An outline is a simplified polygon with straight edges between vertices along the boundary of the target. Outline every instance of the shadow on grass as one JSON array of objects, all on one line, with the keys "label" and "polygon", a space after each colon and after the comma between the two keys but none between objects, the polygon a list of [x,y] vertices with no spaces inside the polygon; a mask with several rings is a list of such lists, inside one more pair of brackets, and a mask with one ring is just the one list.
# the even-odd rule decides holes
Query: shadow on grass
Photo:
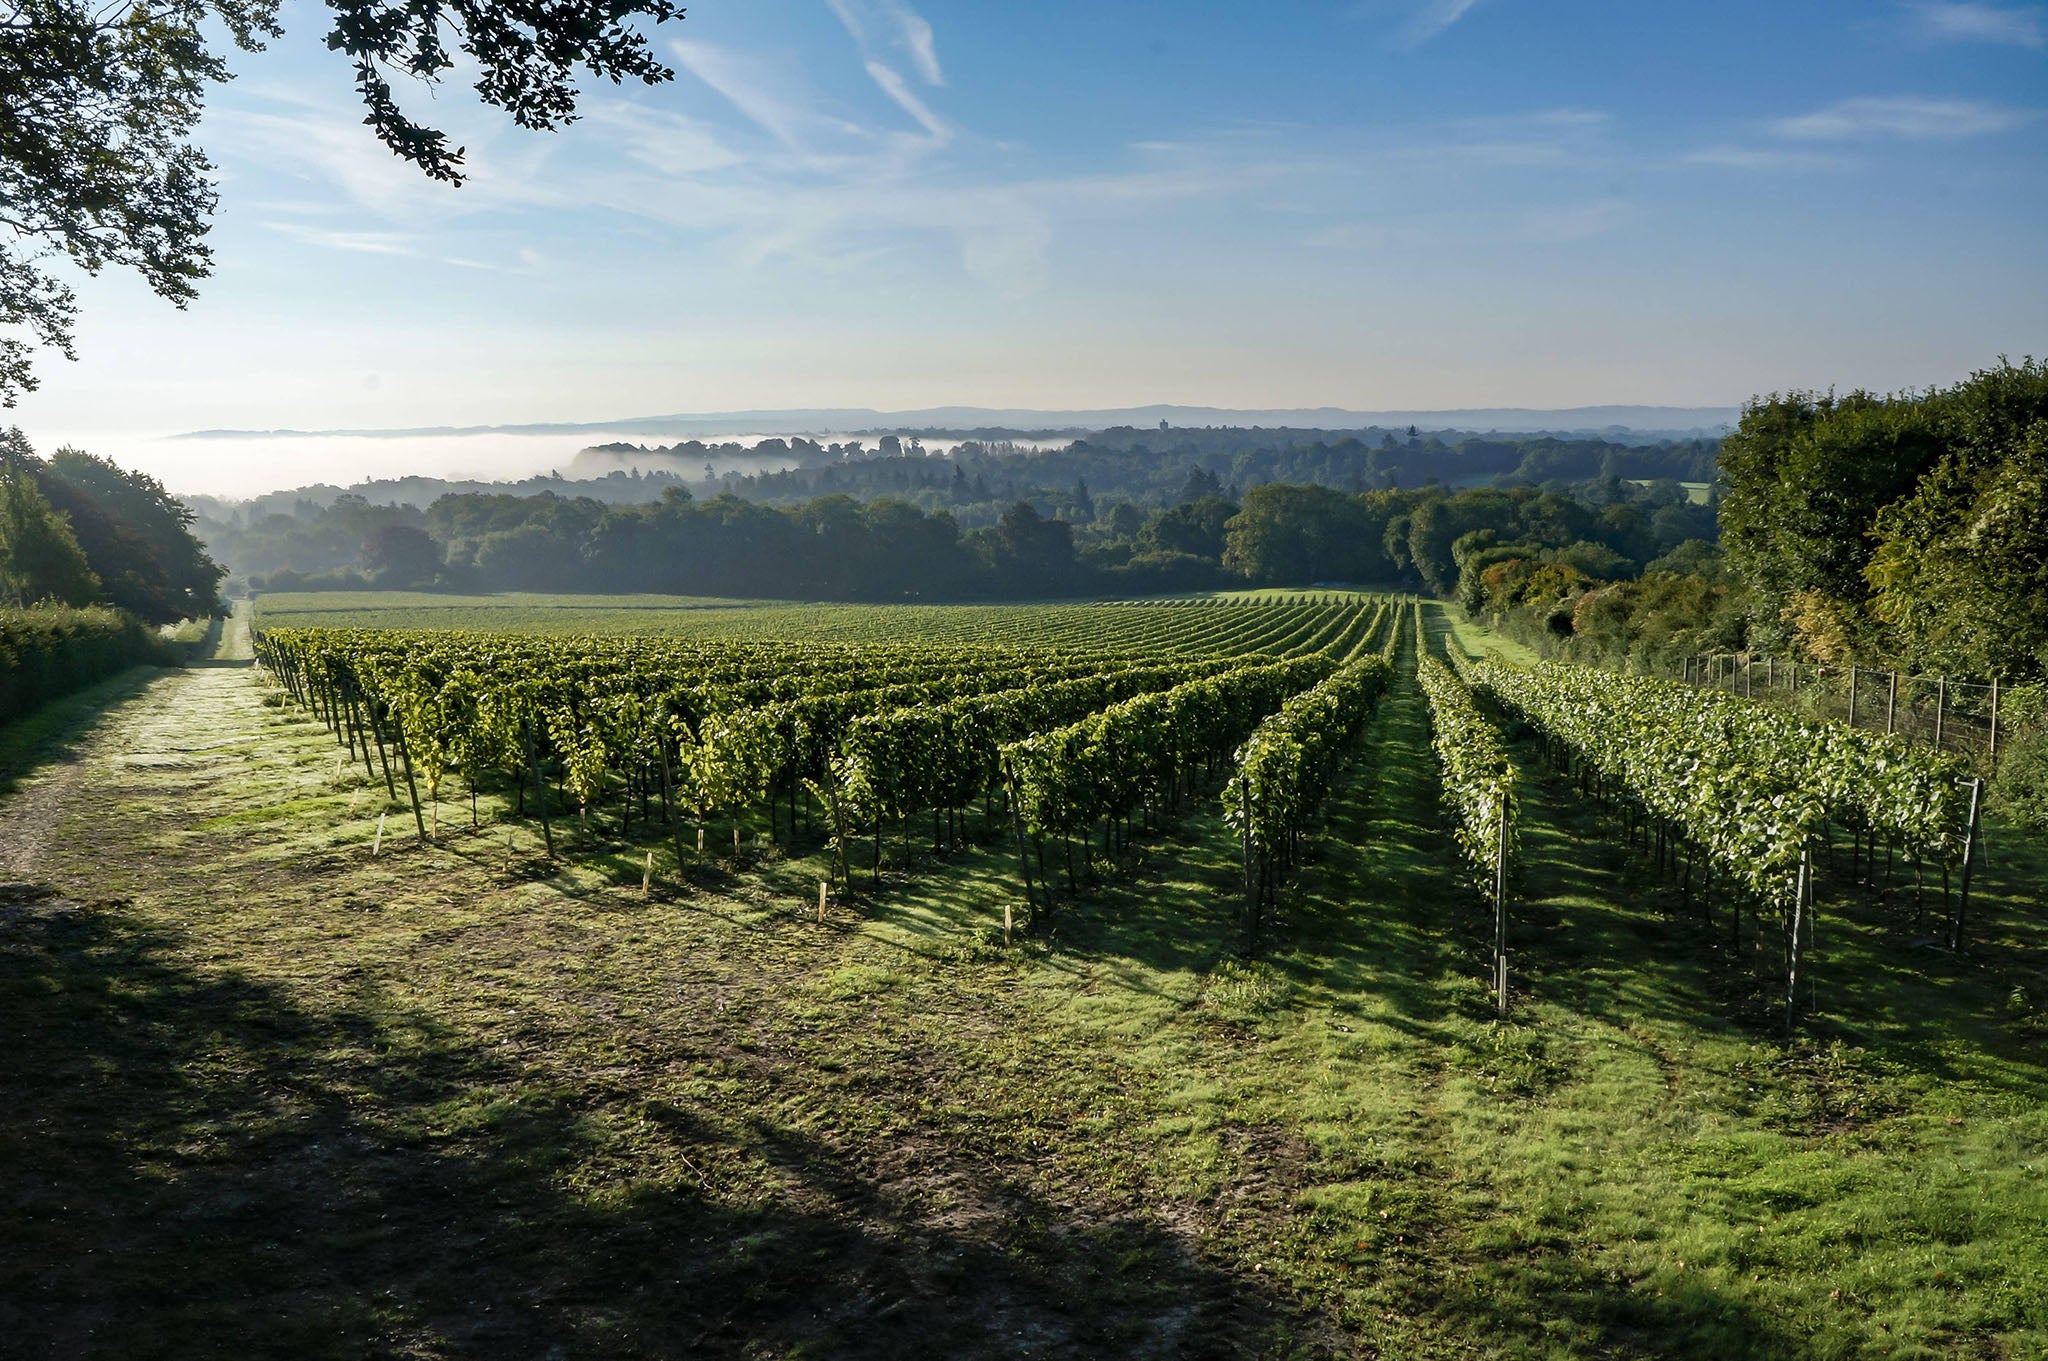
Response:
[{"label": "shadow on grass", "polygon": [[368,979],[321,1007],[231,972],[201,975],[171,962],[174,942],[138,927],[119,904],[80,906],[40,890],[12,890],[0,907],[0,1032],[18,1038],[0,1058],[0,1188],[9,1245],[0,1272],[0,1353],[23,1356],[366,1355],[593,1356],[802,1354],[844,1356],[1259,1355],[1285,1334],[1285,1308],[1256,1284],[1196,1261],[1180,1239],[1146,1222],[1074,1214],[959,1149],[895,1144],[888,1170],[780,1119],[767,1089],[730,1103],[652,1098],[639,1083],[562,1085],[447,1031]]},{"label": "shadow on grass", "polygon": [[81,747],[97,732],[114,708],[141,693],[166,672],[154,666],[137,666],[71,695],[53,701],[11,723],[0,725],[0,798],[7,795],[40,766],[75,761]]}]

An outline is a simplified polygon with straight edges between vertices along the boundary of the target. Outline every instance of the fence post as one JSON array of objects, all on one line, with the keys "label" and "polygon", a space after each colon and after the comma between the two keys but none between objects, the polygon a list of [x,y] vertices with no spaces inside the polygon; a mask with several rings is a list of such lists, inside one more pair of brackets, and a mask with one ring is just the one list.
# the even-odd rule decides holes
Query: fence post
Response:
[{"label": "fence post", "polygon": [[1849,709],[1848,724],[1852,727],[1856,726],[1856,705],[1859,668],[1852,662],[1850,666]]},{"label": "fence post", "polygon": [[1886,718],[1886,735],[1893,735],[1895,728],[1895,716],[1898,682],[1898,672],[1894,669],[1890,674]]},{"label": "fence post", "polygon": [[1998,728],[2000,701],[2000,681],[1995,675],[1991,683],[1989,759],[1995,770],[1998,747]]},{"label": "fence post", "polygon": [[1807,898],[1811,890],[1811,848],[1802,848],[1797,877],[1788,954],[1785,1025],[1788,1035],[1793,1028],[1796,1005],[1796,990],[1800,957],[1800,940]]},{"label": "fence post", "polygon": [[1499,790],[1495,885],[1497,1003],[1500,1013],[1505,1016],[1507,1008],[1505,933],[1506,925],[1506,886],[1509,802],[1507,782],[1503,781]]},{"label": "fence post", "polygon": [[1964,782],[1970,786],[1971,792],[1967,827],[1964,842],[1962,871],[1958,903],[1952,927],[1951,948],[1958,952],[1962,950],[1975,841],[1978,829],[1981,798],[1984,781],[1979,777]]},{"label": "fence post", "polygon": [[1942,748],[1945,711],[1946,675],[1938,677],[1937,696],[1937,708],[1934,738],[1934,746],[1937,751]]},{"label": "fence post", "polygon": [[1753,654],[1745,653],[1744,658],[1744,664],[1743,691],[1745,698],[1750,698],[1753,694],[1752,679],[1753,675]]}]

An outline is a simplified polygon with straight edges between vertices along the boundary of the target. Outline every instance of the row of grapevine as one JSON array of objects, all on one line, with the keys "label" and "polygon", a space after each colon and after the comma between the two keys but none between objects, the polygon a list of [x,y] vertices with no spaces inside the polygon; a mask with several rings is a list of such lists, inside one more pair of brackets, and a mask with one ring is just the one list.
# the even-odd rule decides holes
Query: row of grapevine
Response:
[{"label": "row of grapevine", "polygon": [[1652,678],[1546,663],[1524,670],[1492,658],[1475,666],[1481,681],[1504,705],[1576,754],[1601,778],[1614,781],[1655,816],[1667,821],[1742,888],[1771,903],[1790,904],[1802,855],[1825,821],[1871,827],[1913,853],[1948,862],[1960,857],[1967,823],[1967,796],[1954,760],[1861,730],[1804,720],[1730,696]]},{"label": "row of grapevine", "polygon": [[1245,664],[1226,672],[1132,698],[1072,724],[1007,743],[1000,752],[1016,810],[1023,855],[1027,896],[1036,901],[1031,869],[1034,856],[1049,900],[1053,889],[1044,869],[1044,845],[1055,838],[1064,846],[1069,888],[1078,891],[1079,875],[1072,856],[1077,837],[1085,849],[1094,826],[1101,824],[1107,849],[1114,854],[1127,834],[1129,815],[1135,810],[1148,815],[1173,808],[1205,781],[1260,721],[1293,694],[1323,680],[1336,666],[1320,653],[1283,661]]},{"label": "row of grapevine", "polygon": [[[1503,704],[1577,761],[1598,792],[1618,794],[1703,857],[1708,875],[1717,874],[1781,918],[1787,1026],[1793,1021],[1802,954],[1811,949],[1815,848],[1831,823],[1883,836],[1917,859],[1967,863],[1976,802],[1954,759],[1861,730],[1805,720],[1728,695],[1652,678],[1546,663],[1524,670],[1492,658],[1474,667],[1483,685]],[[1953,918],[1953,943],[1961,944],[1962,910]],[[1742,916],[1737,898],[1733,926],[1739,937]]]},{"label": "row of grapevine", "polygon": [[772,835],[776,801],[823,777],[847,727],[864,714],[1014,691],[1023,696],[1047,690],[1057,703],[1095,707],[1233,665],[1220,659],[1133,665],[1008,653],[987,654],[974,666],[955,656],[921,657],[914,650],[878,649],[809,671],[776,672],[777,657],[743,649],[690,670],[693,649],[600,648],[578,655],[555,641],[472,636],[421,640],[409,649],[387,635],[271,635],[262,639],[265,660],[293,694],[326,721],[375,779],[369,753],[374,741],[390,784],[389,744],[408,778],[417,769],[433,802],[447,770],[462,769],[474,791],[479,776],[496,769],[512,782],[523,809],[530,790],[552,847],[544,769],[556,775],[556,806],[573,806],[583,824],[609,793],[617,794],[622,828],[657,789],[666,819],[735,817],[767,800]]},{"label": "row of grapevine", "polygon": [[1392,668],[1383,656],[1370,655],[1347,663],[1307,691],[1289,697],[1277,712],[1262,721],[1234,756],[1235,771],[1222,792],[1225,817],[1242,841],[1245,867],[1247,953],[1256,953],[1262,920],[1275,902],[1280,881],[1296,867],[1302,843],[1349,756],[1351,746],[1387,689]]},{"label": "row of grapevine", "polygon": [[1440,767],[1442,798],[1452,820],[1457,843],[1480,891],[1499,902],[1518,875],[1519,847],[1514,772],[1499,730],[1477,709],[1472,692],[1446,664],[1425,652],[1418,656],[1417,679],[1427,701],[1433,746]]},{"label": "row of grapevine", "polygon": [[1327,650],[1346,664],[1314,687],[1289,698],[1277,712],[1264,719],[1233,756],[1233,773],[1222,790],[1225,819],[1241,840],[1246,893],[1245,928],[1247,953],[1256,953],[1262,921],[1276,901],[1279,886],[1298,864],[1303,840],[1315,822],[1358,733],[1388,688],[1392,657],[1400,642],[1402,610],[1383,603],[1369,617],[1361,618]]},{"label": "row of grapevine", "polygon": [[1508,1005],[1507,910],[1509,891],[1520,875],[1520,837],[1514,773],[1501,733],[1478,707],[1465,679],[1419,644],[1424,635],[1419,605],[1416,620],[1418,636],[1417,680],[1427,702],[1433,748],[1440,768],[1441,797],[1452,822],[1454,837],[1480,891],[1491,898],[1494,911],[1493,984],[1497,1004],[1504,1013]]}]

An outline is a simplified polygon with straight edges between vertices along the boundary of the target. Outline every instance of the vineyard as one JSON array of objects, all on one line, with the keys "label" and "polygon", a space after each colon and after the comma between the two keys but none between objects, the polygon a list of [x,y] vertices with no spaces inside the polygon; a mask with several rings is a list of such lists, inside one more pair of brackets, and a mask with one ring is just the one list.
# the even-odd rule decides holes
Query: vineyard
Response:
[{"label": "vineyard", "polygon": [[262,610],[236,659],[166,675],[77,741],[92,753],[63,817],[39,824],[50,890],[0,891],[1,1084],[0,1191],[24,1208],[0,1296],[38,1301],[0,1323],[61,1355],[54,1318],[126,1356],[228,1335],[277,1354],[1019,1356],[1033,1355],[2028,1356],[2048,1338],[2042,1190],[2043,861],[1937,752],[1669,680],[1512,660],[1434,603],[1313,591],[1259,598],[975,608],[310,600]]},{"label": "vineyard", "polygon": [[[823,832],[841,891],[853,891],[863,848],[869,884],[878,884],[892,831],[904,866],[914,861],[912,825],[930,817],[932,852],[1012,832],[1026,903],[1043,910],[1080,893],[1098,861],[1116,861],[1134,816],[1146,829],[1221,786],[1257,848],[1263,883],[1305,829],[1304,778],[1327,774],[1382,690],[1402,611],[1391,601],[1305,599],[1277,606],[1231,604],[1073,607],[1020,612],[963,611],[915,642],[566,637],[460,632],[276,628],[256,635],[257,656],[290,696],[325,722],[347,756],[397,799],[402,785],[421,841],[439,834],[443,789],[459,778],[476,827],[480,793],[510,794],[513,814],[537,821],[549,855],[572,852],[604,842],[647,843],[650,881],[658,853],[677,875],[704,861],[728,833],[734,858]],[[1282,752],[1308,754],[1290,774],[1276,769]]]},{"label": "vineyard", "polygon": [[[483,794],[539,829],[548,856],[643,851],[643,883],[819,844],[827,856],[818,902],[880,887],[885,863],[906,869],[971,845],[1007,844],[1026,911],[1046,918],[1128,860],[1132,835],[1158,832],[1196,803],[1216,798],[1241,844],[1243,950],[1253,955],[1360,731],[1387,690],[1403,634],[1416,639],[1415,680],[1427,703],[1448,839],[1493,915],[1489,982],[1506,1008],[1510,898],[1520,878],[1514,763],[1499,726],[1480,706],[1537,735],[1544,759],[1621,816],[1629,845],[1641,837],[1710,922],[1718,885],[1739,950],[1746,907],[1756,956],[1774,922],[1786,1026],[1796,1019],[1803,957],[1812,953],[1819,849],[1849,834],[1852,877],[1865,878],[1881,849],[1888,872],[1910,865],[1920,925],[1934,871],[1950,949],[1964,944],[1982,789],[1951,759],[1881,734],[1813,720],[1667,681],[1555,664],[1517,665],[1434,648],[1421,603],[1309,595],[1268,600],[1004,608],[726,609],[711,601],[686,612],[683,637],[314,627],[274,627],[256,635],[257,655],[290,696],[324,721],[347,759],[409,807],[420,841],[440,835],[444,792],[459,782],[474,831]],[[1004,940],[1014,938],[1015,908],[1004,905]]]}]

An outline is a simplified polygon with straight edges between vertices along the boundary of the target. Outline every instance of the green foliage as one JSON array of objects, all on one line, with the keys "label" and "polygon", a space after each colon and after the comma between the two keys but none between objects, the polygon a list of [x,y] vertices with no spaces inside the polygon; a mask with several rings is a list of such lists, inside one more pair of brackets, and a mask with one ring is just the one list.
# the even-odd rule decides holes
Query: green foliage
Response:
[{"label": "green foliage", "polygon": [[2035,674],[2048,643],[2048,365],[2031,364],[1980,375],[1944,404],[1952,440],[1940,463],[1910,496],[1881,510],[1871,532],[1877,543],[1866,573],[1872,591],[1870,608],[1891,630],[1900,652],[1920,665],[1953,672],[2015,676]]},{"label": "green foliage", "polygon": [[43,606],[25,609],[0,608],[0,724],[18,719],[39,706],[138,663],[157,658],[150,638],[133,618],[108,609]]},{"label": "green foliage", "polygon": [[2006,694],[2001,716],[2002,734],[1999,762],[1993,787],[1994,805],[2034,830],[2048,833],[2048,685],[2017,686]]},{"label": "green foliage", "polygon": [[1285,868],[1294,843],[1312,824],[1347,758],[1351,744],[1387,690],[1391,671],[1386,658],[1374,655],[1350,662],[1311,688],[1288,698],[1274,714],[1262,721],[1234,755],[1234,771],[1223,788],[1223,815],[1256,857],[1257,865],[1269,873]]},{"label": "green foliage", "polygon": [[1304,585],[1321,580],[1377,580],[1385,576],[1372,549],[1384,521],[1371,503],[1322,486],[1267,484],[1246,491],[1239,514],[1229,520],[1223,566],[1253,581]]},{"label": "green foliage", "polygon": [[1162,509],[1144,523],[1138,534],[1140,544],[1150,551],[1185,554],[1220,561],[1225,553],[1227,525],[1241,511],[1239,506],[1219,496],[1208,496]]},{"label": "green foliage", "polygon": [[[854,830],[879,830],[923,809],[961,809],[999,783],[1007,744],[1121,710],[1130,719],[1155,700],[1177,759],[1210,758],[1242,734],[1243,706],[1272,688],[1273,681],[1203,686],[1247,669],[1292,678],[1329,669],[1322,652],[1349,646],[1385,607],[1347,602],[952,613],[983,621],[987,632],[957,646],[901,643],[893,611],[865,611],[862,642],[727,641],[353,629],[273,629],[258,634],[258,654],[295,697],[340,728],[361,721],[351,706],[360,700],[372,722],[395,726],[432,796],[452,769],[475,783],[488,769],[504,770],[530,786],[537,763],[582,811],[594,810],[621,790],[658,791],[694,820],[734,818],[809,788]],[[1034,617],[1051,625],[1050,636],[1032,648],[994,643]],[[817,611],[770,611],[787,631]],[[1298,662],[1275,663],[1267,653],[1310,653]]]},{"label": "green foliage", "polygon": [[1498,730],[1478,709],[1466,684],[1440,660],[1422,651],[1418,656],[1417,679],[1428,701],[1433,748],[1442,774],[1442,796],[1453,823],[1457,842],[1479,891],[1490,896],[1503,869],[1510,885],[1520,878],[1520,846],[1513,769]]},{"label": "green foliage", "polygon": [[16,431],[0,444],[0,604],[22,605],[46,601],[81,607],[98,597],[99,584],[66,518],[52,507],[40,489],[34,474],[34,460],[24,451]]},{"label": "green foliage", "polygon": [[1820,660],[1879,656],[1930,670],[2013,677],[2034,674],[2048,636],[2048,392],[2048,366],[2031,360],[1984,370],[1952,388],[1881,398],[1858,392],[1839,399],[1797,393],[1753,403],[1723,449],[1722,537],[1731,568],[1755,593],[1758,630],[1765,641],[1789,638]]},{"label": "green foliage", "polygon": [[1915,854],[1952,862],[1961,851],[1966,801],[1955,760],[1871,731],[1806,720],[1731,695],[1651,678],[1544,662],[1524,671],[1493,658],[1474,667],[1477,680],[1505,707],[1566,747],[1697,846],[1722,872],[1767,903],[1790,907],[1801,856],[1816,838],[1823,821],[1871,829]]},{"label": "green foliage", "polygon": [[38,472],[44,491],[67,516],[88,561],[100,581],[105,600],[150,624],[168,624],[183,619],[204,619],[219,612],[218,586],[225,573],[207,554],[192,531],[195,514],[149,475],[129,470],[75,448],[59,448]]},{"label": "green foliage", "polygon": [[1287,661],[1248,665],[1124,701],[1075,724],[1025,738],[1002,749],[1027,829],[1035,838],[1083,836],[1100,819],[1121,817],[1141,803],[1162,806],[1176,801],[1179,792],[1191,788],[1199,770],[1237,745],[1290,695],[1313,685],[1331,673],[1334,664],[1319,654]]}]

